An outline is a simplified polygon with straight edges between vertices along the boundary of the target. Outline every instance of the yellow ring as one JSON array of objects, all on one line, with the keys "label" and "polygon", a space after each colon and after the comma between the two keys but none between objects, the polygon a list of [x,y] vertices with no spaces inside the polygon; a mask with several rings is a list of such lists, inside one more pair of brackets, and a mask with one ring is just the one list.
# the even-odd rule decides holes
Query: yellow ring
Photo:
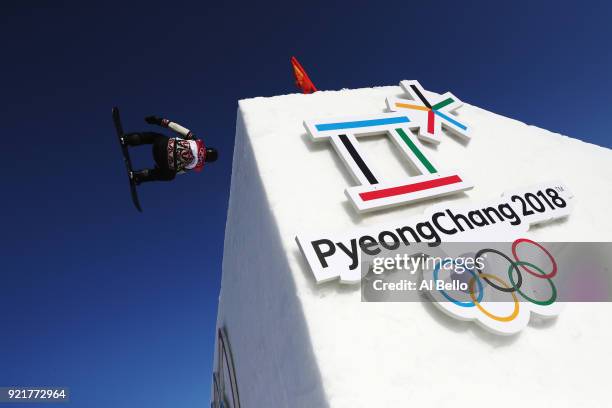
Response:
[{"label": "yellow ring", "polygon": [[[478,309],[487,316],[492,319],[497,321],[504,322],[508,322],[514,320],[518,316],[519,310],[519,302],[514,292],[511,292],[514,302],[514,309],[512,313],[508,316],[496,316],[485,310],[477,300],[474,291],[474,284],[476,277],[472,277],[469,283],[469,288],[470,296],[472,300]],[[498,283],[509,289],[510,287],[506,282],[496,276],[490,274],[482,273],[478,275],[478,278],[486,278],[494,280]]]}]

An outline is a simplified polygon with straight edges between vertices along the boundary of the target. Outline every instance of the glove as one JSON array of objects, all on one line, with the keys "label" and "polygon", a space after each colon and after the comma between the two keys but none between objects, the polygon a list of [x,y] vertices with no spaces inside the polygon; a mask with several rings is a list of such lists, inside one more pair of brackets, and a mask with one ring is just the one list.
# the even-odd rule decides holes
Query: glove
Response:
[{"label": "glove", "polygon": [[152,115],[153,116],[149,116],[145,117],[145,119],[146,123],[150,124],[161,125],[162,123],[162,118]]}]

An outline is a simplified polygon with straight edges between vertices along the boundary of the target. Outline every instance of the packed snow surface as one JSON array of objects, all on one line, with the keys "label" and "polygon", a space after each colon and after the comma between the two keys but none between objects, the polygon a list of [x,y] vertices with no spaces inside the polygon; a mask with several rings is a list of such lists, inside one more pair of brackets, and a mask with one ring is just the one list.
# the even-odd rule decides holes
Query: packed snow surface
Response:
[{"label": "packed snow surface", "polygon": [[[575,193],[575,209],[567,219],[532,228],[527,236],[539,241],[611,241],[612,223],[609,211],[612,206],[612,151],[507,118],[467,104],[458,110],[458,117],[472,126],[472,139],[467,145],[447,136],[437,147],[424,147],[431,159],[449,169],[457,169],[476,186],[466,193],[362,215],[356,213],[343,191],[355,182],[329,143],[312,143],[302,124],[305,119],[385,112],[385,97],[403,95],[399,86],[332,91],[241,100],[239,104],[231,190],[226,232],[218,324],[226,328],[234,357],[241,402],[244,407],[329,407],[485,406],[508,407],[520,405],[565,407],[607,405],[610,374],[612,333],[609,303],[569,304],[557,319],[548,322],[535,319],[518,335],[502,337],[487,333],[475,324],[449,318],[432,305],[424,303],[361,303],[359,285],[349,286],[334,282],[317,285],[294,240],[297,233],[346,231],[357,226],[374,225],[419,214],[438,201],[459,204],[496,198],[504,191],[559,179]],[[395,158],[394,148],[383,137],[363,142],[376,167],[380,174],[397,174],[403,170]]]}]

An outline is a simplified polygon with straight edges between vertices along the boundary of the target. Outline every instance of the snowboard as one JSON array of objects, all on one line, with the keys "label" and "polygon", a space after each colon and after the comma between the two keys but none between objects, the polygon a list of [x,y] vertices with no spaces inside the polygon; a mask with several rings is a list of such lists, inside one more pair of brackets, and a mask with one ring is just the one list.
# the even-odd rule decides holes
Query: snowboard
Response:
[{"label": "snowboard", "polygon": [[132,200],[135,206],[140,213],[142,210],[137,193],[136,185],[131,175],[133,170],[129,153],[128,146],[123,144],[121,141],[121,139],[124,134],[119,112],[119,108],[115,107],[112,110],[113,121],[115,126],[116,131],[118,140],[121,148],[124,161],[126,168],[129,181],[130,188]]}]

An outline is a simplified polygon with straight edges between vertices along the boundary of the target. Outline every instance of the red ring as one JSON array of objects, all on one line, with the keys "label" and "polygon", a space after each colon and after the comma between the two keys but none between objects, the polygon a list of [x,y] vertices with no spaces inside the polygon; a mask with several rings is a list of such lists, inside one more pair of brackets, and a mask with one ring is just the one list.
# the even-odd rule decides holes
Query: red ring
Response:
[{"label": "red ring", "polygon": [[557,265],[555,260],[548,250],[547,250],[540,244],[534,241],[525,238],[521,238],[514,241],[512,245],[512,252],[514,257],[516,261],[521,261],[518,257],[516,249],[519,243],[524,242],[533,244],[541,249],[548,256],[551,261],[553,267],[551,272],[545,275],[539,274],[532,271],[527,267],[521,264],[521,268],[532,275],[538,278],[546,279],[551,278],[555,276],[557,272]]}]

